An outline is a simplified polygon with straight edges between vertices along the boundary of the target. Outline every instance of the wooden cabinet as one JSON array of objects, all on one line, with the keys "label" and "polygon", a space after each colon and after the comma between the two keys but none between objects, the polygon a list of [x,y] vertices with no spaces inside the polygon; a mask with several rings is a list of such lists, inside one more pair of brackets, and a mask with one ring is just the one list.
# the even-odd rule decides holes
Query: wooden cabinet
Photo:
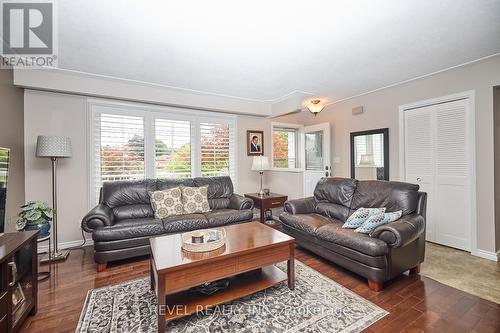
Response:
[{"label": "wooden cabinet", "polygon": [[0,236],[0,333],[9,332],[17,332],[20,328],[28,315],[34,315],[37,310],[37,271],[38,267],[37,258],[37,238],[38,231],[24,231],[26,232],[6,233]]}]

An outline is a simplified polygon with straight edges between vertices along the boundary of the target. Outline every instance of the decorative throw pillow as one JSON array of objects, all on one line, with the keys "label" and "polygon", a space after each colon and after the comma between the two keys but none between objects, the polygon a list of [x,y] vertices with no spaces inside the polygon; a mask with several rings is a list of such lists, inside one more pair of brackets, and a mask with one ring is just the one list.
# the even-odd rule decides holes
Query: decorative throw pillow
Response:
[{"label": "decorative throw pillow", "polygon": [[386,208],[382,208],[360,208],[353,213],[347,220],[342,227],[342,228],[346,228],[355,229],[359,227],[371,216],[385,212]]},{"label": "decorative throw pillow", "polygon": [[208,199],[208,184],[207,186],[197,187],[181,187],[183,208],[184,214],[203,213],[210,211]]},{"label": "decorative throw pillow", "polygon": [[394,212],[386,213],[382,213],[371,216],[359,227],[354,232],[369,234],[378,227],[397,220],[402,216],[402,210]]},{"label": "decorative throw pillow", "polygon": [[175,187],[177,188],[173,188],[160,191],[149,192],[151,205],[155,213],[155,217],[160,219],[165,218],[171,216],[183,214],[183,205],[181,199],[182,195],[180,187]]}]

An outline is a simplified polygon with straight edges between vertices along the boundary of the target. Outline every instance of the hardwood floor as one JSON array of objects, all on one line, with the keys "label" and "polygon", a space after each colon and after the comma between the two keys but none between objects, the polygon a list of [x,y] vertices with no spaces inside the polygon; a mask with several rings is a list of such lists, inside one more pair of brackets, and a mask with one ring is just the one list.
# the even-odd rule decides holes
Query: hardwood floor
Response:
[{"label": "hardwood floor", "polygon": [[[365,280],[306,251],[299,248],[296,251],[296,258],[302,262],[390,312],[390,314],[367,329],[366,332],[475,332],[479,333],[500,332],[500,305],[477,297],[447,286],[428,278],[417,275],[403,275],[387,285],[383,291],[378,293],[370,290]],[[104,272],[96,273],[96,265],[93,261],[93,251],[91,246],[83,249],[73,250],[66,262],[55,264],[52,277],[39,283],[39,303],[37,315],[28,319],[20,332],[41,333],[74,332],[88,290],[133,279],[149,276],[149,262],[146,258],[110,264]]]}]

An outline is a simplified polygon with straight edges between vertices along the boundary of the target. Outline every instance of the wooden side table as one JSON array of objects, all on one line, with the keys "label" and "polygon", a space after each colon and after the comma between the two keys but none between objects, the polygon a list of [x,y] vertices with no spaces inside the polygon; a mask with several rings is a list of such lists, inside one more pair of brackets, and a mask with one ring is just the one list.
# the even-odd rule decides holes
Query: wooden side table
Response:
[{"label": "wooden side table", "polygon": [[248,193],[244,196],[251,199],[255,202],[254,203],[255,207],[260,209],[260,223],[266,223],[265,218],[265,210],[270,209],[284,206],[284,202],[288,200],[288,196],[275,193],[271,193],[267,195],[261,197],[258,193]]}]

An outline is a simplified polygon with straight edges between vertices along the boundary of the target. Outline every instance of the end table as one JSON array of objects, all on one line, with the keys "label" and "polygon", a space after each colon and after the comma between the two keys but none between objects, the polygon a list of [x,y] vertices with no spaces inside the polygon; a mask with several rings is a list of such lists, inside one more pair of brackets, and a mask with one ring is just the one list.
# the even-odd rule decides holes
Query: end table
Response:
[{"label": "end table", "polygon": [[[254,203],[255,207],[260,209],[260,223],[266,223],[265,218],[265,211],[268,209],[280,207],[284,206],[284,202],[288,200],[288,196],[275,193],[271,193],[268,195],[261,196],[257,193],[248,193],[244,196],[251,199],[255,202]],[[276,223],[272,223],[273,225]]]}]

